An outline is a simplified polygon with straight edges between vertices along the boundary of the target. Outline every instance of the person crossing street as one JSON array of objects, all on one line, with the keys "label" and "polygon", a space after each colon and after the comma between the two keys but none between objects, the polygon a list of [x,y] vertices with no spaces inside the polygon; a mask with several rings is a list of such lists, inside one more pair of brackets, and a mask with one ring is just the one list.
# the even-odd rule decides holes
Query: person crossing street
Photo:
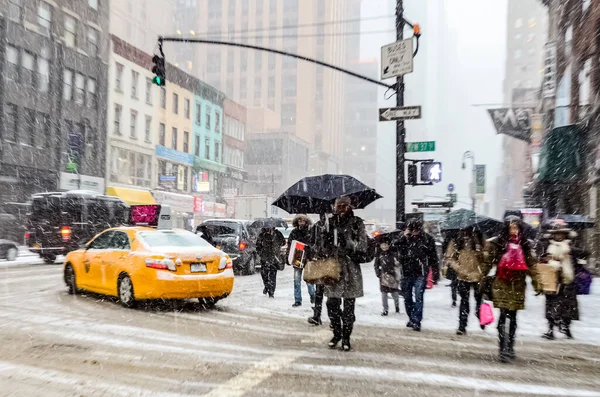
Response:
[{"label": "person crossing street", "polygon": [[[305,215],[297,215],[292,222],[293,229],[288,238],[286,256],[286,260],[289,256],[292,242],[297,241],[306,244],[310,244],[310,230],[311,220]],[[290,263],[290,265],[294,266],[294,302],[293,307],[298,307],[302,305],[302,277],[303,271],[302,264],[296,264]],[[315,285],[306,283],[311,302],[312,304],[315,299]]]}]

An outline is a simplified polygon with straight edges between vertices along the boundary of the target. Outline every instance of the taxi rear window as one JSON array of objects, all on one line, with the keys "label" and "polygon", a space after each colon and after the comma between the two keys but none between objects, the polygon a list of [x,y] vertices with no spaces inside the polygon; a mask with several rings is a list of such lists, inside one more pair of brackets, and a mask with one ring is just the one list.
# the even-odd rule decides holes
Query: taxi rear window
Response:
[{"label": "taxi rear window", "polygon": [[199,236],[193,233],[189,232],[161,231],[157,231],[155,232],[141,232],[137,234],[148,246],[153,247],[213,247]]}]

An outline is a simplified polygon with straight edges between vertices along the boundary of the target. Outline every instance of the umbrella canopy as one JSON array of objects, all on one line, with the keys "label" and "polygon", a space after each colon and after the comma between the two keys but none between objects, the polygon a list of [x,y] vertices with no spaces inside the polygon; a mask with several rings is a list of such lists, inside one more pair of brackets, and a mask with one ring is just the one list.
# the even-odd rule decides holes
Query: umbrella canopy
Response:
[{"label": "umbrella canopy", "polygon": [[284,220],[280,218],[276,218],[270,217],[272,218],[259,218],[252,222],[250,226],[252,228],[275,228],[280,227],[287,228],[288,226],[287,222]]},{"label": "umbrella canopy", "polygon": [[503,227],[503,222],[489,217],[477,215],[476,213],[470,210],[462,209],[458,209],[458,210],[451,212],[446,219],[441,225],[440,230],[443,231],[460,230],[472,227],[479,229],[485,236],[494,236],[500,233]]},{"label": "umbrella canopy", "polygon": [[362,209],[376,200],[383,197],[373,189],[367,186],[353,177],[347,175],[325,174],[322,175],[303,178],[285,191],[272,205],[279,207],[289,213],[329,213],[332,209],[332,205],[336,199],[343,196],[351,198],[352,206],[356,209]]}]

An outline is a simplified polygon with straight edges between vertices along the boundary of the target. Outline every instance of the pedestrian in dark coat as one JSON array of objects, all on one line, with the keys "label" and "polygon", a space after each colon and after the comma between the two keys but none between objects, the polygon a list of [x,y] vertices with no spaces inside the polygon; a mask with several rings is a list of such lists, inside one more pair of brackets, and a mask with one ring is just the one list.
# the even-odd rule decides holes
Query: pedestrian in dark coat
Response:
[{"label": "pedestrian in dark coat", "polygon": [[388,294],[391,294],[394,301],[396,313],[400,313],[399,298],[400,290],[401,270],[395,254],[391,249],[391,242],[389,238],[378,236],[375,240],[377,245],[374,264],[375,272],[380,281],[380,289],[382,296],[382,305],[383,307],[382,316],[387,316],[389,312],[388,298]]},{"label": "pedestrian in dark coat", "polygon": [[410,219],[407,225],[407,229],[404,235],[397,241],[395,249],[398,256],[402,271],[401,289],[404,297],[406,311],[409,317],[409,321],[407,327],[412,328],[416,331],[420,331],[424,305],[424,294],[426,287],[428,275],[431,269],[434,283],[438,282],[440,276],[439,271],[439,260],[435,243],[435,239],[430,235],[423,232],[423,225],[421,221],[417,219]]},{"label": "pedestrian in dark coat", "polygon": [[[519,218],[511,216],[505,220],[504,229],[500,235],[487,241],[484,250],[484,266],[483,274],[487,275],[494,266],[498,267],[492,287],[492,295],[494,307],[501,309],[498,324],[499,358],[501,362],[506,362],[516,357],[514,347],[517,325],[517,311],[525,308],[525,301],[526,279],[527,275],[531,276],[534,288],[537,292],[542,293],[538,288],[536,264],[537,260],[533,254],[529,240],[524,235],[522,222]],[[517,250],[524,263],[512,263],[520,267],[524,264],[528,270],[511,270],[503,265],[502,258],[510,250]],[[509,323],[509,329],[507,333],[506,327],[507,319]]]},{"label": "pedestrian in dark coat", "polygon": [[[313,225],[310,231],[310,240],[309,255],[315,259],[328,257],[333,255],[333,240],[329,241],[325,238],[329,236],[326,232],[329,226],[329,215],[325,214],[320,214],[320,220]],[[324,295],[324,285],[318,283],[315,288],[313,314],[314,315],[308,318],[308,323],[317,326],[322,324],[321,316],[322,312],[322,306]]]},{"label": "pedestrian in dark coat", "polygon": [[368,239],[363,221],[353,213],[350,197],[343,197],[336,200],[334,208],[334,214],[329,223],[329,227],[325,232],[325,242],[334,242],[325,246],[325,254],[337,260],[341,267],[341,278],[337,283],[330,285],[325,285],[324,292],[327,299],[327,308],[333,331],[333,337],[328,344],[330,348],[335,348],[340,341],[342,341],[342,350],[347,351],[351,350],[350,338],[355,320],[355,299],[363,296],[363,282],[360,261],[356,258],[364,256],[368,249]]},{"label": "pedestrian in dark coat", "polygon": [[[295,217],[292,222],[293,229],[288,238],[286,254],[286,260],[289,256],[292,242],[297,241],[306,244],[310,244],[310,228],[311,222],[308,216],[300,214]],[[302,279],[303,269],[302,264],[297,265],[290,263],[288,264],[294,266],[294,302],[293,307],[297,307],[302,305]],[[311,303],[314,302],[315,288],[313,284],[307,284],[308,292],[310,297]]]},{"label": "pedestrian in dark coat", "polygon": [[261,261],[261,275],[263,280],[264,286],[263,294],[268,294],[270,298],[273,298],[276,286],[276,276],[282,262],[281,253],[281,249],[285,244],[285,239],[280,231],[276,230],[274,227],[262,228],[262,230],[257,237],[256,249]]}]

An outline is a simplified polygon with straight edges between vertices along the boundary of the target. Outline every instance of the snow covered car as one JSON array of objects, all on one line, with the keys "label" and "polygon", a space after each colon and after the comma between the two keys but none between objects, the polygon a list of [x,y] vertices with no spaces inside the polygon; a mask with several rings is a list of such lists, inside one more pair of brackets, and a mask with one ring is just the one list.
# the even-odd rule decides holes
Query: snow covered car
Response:
[{"label": "snow covered car", "polygon": [[169,299],[198,299],[203,306],[211,306],[231,293],[234,282],[232,262],[228,255],[212,246],[198,235],[188,231],[166,227],[137,226],[136,223],[154,226],[157,222],[148,221],[147,216],[144,222],[131,221],[139,207],[159,207],[160,218],[170,220],[170,214],[160,213],[160,206],[131,206],[130,222],[135,225],[108,229],[99,234],[82,248],[67,254],[64,264],[64,279],[69,293],[74,294],[82,290],[118,297],[123,306],[132,308],[138,300]]},{"label": "snow covered car", "polygon": [[18,253],[18,246],[15,242],[8,240],[0,239],[0,259],[5,259],[8,261],[13,261],[17,259]]}]

